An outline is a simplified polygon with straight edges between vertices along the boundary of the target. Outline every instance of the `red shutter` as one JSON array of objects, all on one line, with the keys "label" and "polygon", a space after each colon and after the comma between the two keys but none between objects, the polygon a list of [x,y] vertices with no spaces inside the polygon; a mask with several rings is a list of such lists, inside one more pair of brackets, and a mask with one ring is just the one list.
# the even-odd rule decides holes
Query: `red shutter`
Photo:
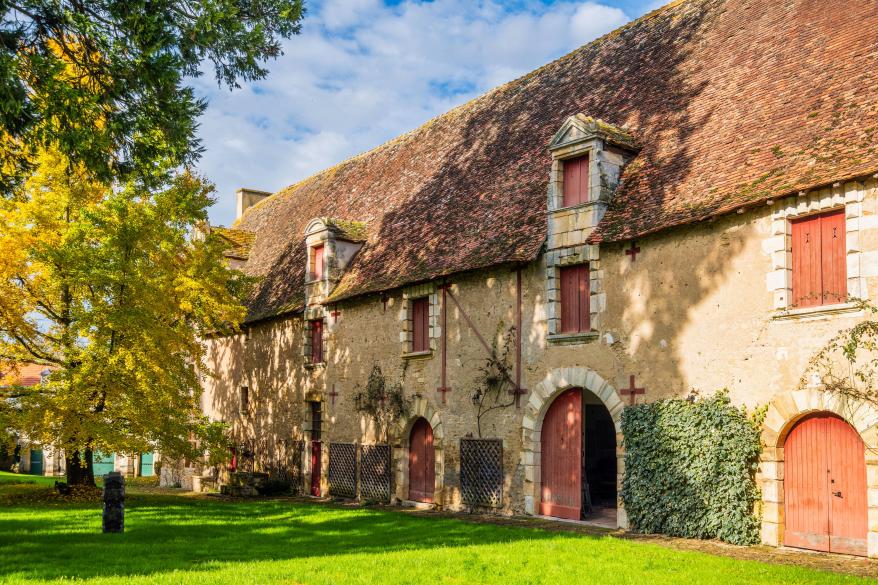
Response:
[{"label": "red shutter", "polygon": [[311,363],[323,363],[323,324],[322,320],[311,321]]},{"label": "red shutter", "polygon": [[563,161],[563,171],[564,175],[563,188],[563,206],[567,207],[587,202],[588,198],[589,174],[588,176],[589,165],[587,156],[577,158]]},{"label": "red shutter", "polygon": [[578,323],[579,331],[584,332],[590,330],[590,277],[588,265],[583,265],[578,267]]},{"label": "red shutter", "polygon": [[805,307],[844,302],[847,296],[845,222],[844,210],[840,209],[829,213],[792,220],[792,305],[796,307]]},{"label": "red shutter", "polygon": [[560,269],[561,293],[561,333],[583,332],[590,330],[590,315],[589,300],[590,290],[588,265],[578,265]]},{"label": "red shutter", "polygon": [[429,299],[426,297],[412,300],[412,352],[423,352],[429,350]]},{"label": "red shutter", "polygon": [[845,302],[847,298],[846,251],[845,238],[846,226],[844,208],[839,210],[820,216],[821,230],[821,261],[822,283],[822,303],[827,304],[835,304]]},{"label": "red shutter", "polygon": [[323,278],[324,268],[324,245],[319,245],[314,247],[313,251],[312,272],[312,280],[319,280]]}]

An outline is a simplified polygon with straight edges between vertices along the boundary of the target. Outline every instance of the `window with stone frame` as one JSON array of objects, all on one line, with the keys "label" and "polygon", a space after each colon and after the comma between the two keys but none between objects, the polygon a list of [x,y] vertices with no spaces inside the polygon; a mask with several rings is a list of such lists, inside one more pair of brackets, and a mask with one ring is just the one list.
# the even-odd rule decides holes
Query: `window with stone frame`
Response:
[{"label": "window with stone frame", "polygon": [[242,416],[248,416],[249,412],[250,403],[249,390],[249,386],[241,386],[239,392],[239,411]]},{"label": "window with stone frame", "polygon": [[411,353],[430,351],[429,341],[429,299],[427,296],[411,300],[412,326],[412,338]]},{"label": "window with stone frame", "polygon": [[561,333],[581,333],[590,331],[590,273],[588,264],[579,264],[560,268]]},{"label": "window with stone frame", "polygon": [[845,225],[844,208],[798,218],[791,220],[792,307],[806,307],[844,303],[847,299]]},{"label": "window with stone frame", "polygon": [[[865,235],[873,233],[871,218],[863,216],[864,196],[873,187],[852,181],[791,196],[771,203],[771,230],[763,242],[763,249],[770,255],[771,269],[766,278],[767,289],[773,294],[773,306],[778,312],[774,319],[794,319],[816,312],[850,312],[859,310],[859,305],[848,300],[870,296],[865,277],[873,275],[864,259],[863,244]],[[823,266],[824,229],[828,240],[828,266]],[[826,214],[835,214],[829,220],[814,219]],[[820,247],[815,247],[818,235]],[[807,263],[802,265],[807,255]]]},{"label": "window with stone frame", "polygon": [[562,200],[562,207],[568,207],[579,205],[589,202],[589,175],[590,169],[589,160],[590,156],[586,154],[562,161],[563,169]]},{"label": "window with stone frame", "polygon": [[309,321],[310,355],[310,362],[313,364],[319,364],[324,362],[324,342],[323,329],[324,321],[320,318]]},{"label": "window with stone frame", "polygon": [[325,245],[321,243],[312,247],[311,246],[309,263],[311,271],[309,277],[310,281],[319,281],[323,279],[325,274]]},{"label": "window with stone frame", "polygon": [[436,347],[436,341],[441,333],[438,322],[439,310],[439,301],[436,285],[429,283],[406,288],[403,292],[403,301],[400,316],[402,327],[400,334],[403,356],[429,356]]}]

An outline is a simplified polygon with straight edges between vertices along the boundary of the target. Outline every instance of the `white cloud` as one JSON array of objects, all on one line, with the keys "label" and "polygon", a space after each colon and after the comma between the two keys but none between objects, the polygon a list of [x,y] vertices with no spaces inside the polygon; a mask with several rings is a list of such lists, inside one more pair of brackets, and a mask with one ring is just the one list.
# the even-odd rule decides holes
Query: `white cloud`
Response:
[{"label": "white cloud", "polygon": [[627,22],[628,18],[621,9],[593,2],[562,2],[545,6],[537,0],[523,0],[513,11],[492,0],[437,0],[430,2],[407,0],[392,8],[376,0],[327,0],[311,6],[301,34],[285,43],[285,56],[269,64],[269,78],[234,91],[218,91],[208,75],[198,80],[199,90],[209,96],[210,106],[201,121],[201,136],[206,150],[199,169],[217,184],[219,201],[211,213],[213,223],[229,224],[234,218],[233,192],[241,186],[274,191],[348,157],[371,148],[491,88],[527,72]]}]

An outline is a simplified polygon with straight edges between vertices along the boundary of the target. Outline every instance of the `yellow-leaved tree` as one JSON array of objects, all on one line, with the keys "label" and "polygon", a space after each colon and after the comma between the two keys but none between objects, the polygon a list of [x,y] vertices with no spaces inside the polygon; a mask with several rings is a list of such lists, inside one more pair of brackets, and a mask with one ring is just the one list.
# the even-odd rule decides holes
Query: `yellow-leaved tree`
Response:
[{"label": "yellow-leaved tree", "polygon": [[69,484],[93,483],[92,455],[95,451],[136,453],[155,450],[178,456],[196,456],[193,437],[201,448],[223,450],[224,427],[206,420],[201,413],[199,376],[211,374],[204,369],[202,337],[210,333],[234,330],[246,313],[241,301],[250,282],[239,272],[229,269],[223,261],[221,243],[213,238],[192,238],[193,229],[205,219],[213,187],[190,172],[157,172],[166,178],[160,187],[148,188],[134,180],[118,185],[100,184],[83,166],[75,164],[55,149],[38,153],[35,170],[20,193],[0,201],[0,371],[8,371],[25,362],[45,365],[53,372],[43,384],[35,386],[0,385],[0,426],[34,443],[64,449]]}]

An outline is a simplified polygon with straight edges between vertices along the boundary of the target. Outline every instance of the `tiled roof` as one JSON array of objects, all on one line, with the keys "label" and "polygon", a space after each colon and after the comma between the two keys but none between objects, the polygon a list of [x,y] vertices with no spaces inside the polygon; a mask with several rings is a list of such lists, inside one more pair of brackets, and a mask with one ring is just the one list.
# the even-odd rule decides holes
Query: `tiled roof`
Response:
[{"label": "tiled roof", "polygon": [[250,252],[254,237],[254,233],[244,230],[227,228],[219,226],[211,226],[210,231],[217,235],[228,244],[224,252],[224,256],[235,259],[246,260]]},{"label": "tiled roof", "polygon": [[42,373],[50,368],[44,365],[29,363],[19,365],[13,369],[0,374],[0,386],[12,384],[23,386],[35,386],[41,383],[42,377]]},{"label": "tiled roof", "polygon": [[534,260],[545,240],[547,187],[551,159],[545,147],[567,117],[580,113],[632,131],[642,149],[626,169],[610,209],[592,237],[593,241],[620,241],[717,215],[771,198],[878,171],[878,11],[872,1],[837,3],[808,0],[689,0],[671,4],[377,148],[339,164],[269,197],[246,212],[236,227],[256,233],[246,270],[265,277],[251,305],[250,320],[301,307],[305,265],[303,230],[313,217],[329,217],[367,222],[365,244],[331,298],[340,299],[492,265]]}]

